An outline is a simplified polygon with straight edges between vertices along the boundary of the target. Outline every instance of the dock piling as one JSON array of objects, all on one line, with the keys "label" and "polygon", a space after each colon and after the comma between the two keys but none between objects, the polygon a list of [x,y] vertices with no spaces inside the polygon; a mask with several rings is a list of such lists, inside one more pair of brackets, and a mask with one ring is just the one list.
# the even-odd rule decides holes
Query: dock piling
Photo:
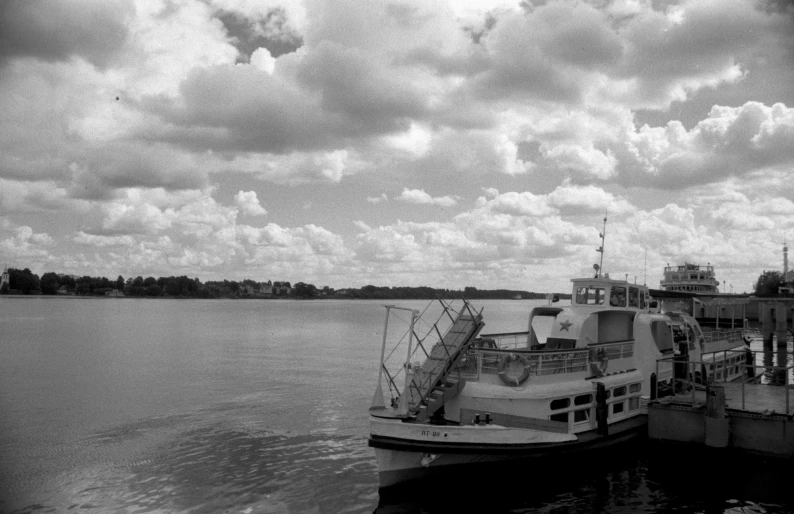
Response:
[{"label": "dock piling", "polygon": [[768,302],[759,305],[759,317],[761,318],[763,343],[765,347],[769,347],[771,350],[774,327],[774,307],[772,303]]},{"label": "dock piling", "polygon": [[787,311],[785,303],[775,304],[776,322],[775,333],[777,341],[777,345],[785,347],[787,343]]}]

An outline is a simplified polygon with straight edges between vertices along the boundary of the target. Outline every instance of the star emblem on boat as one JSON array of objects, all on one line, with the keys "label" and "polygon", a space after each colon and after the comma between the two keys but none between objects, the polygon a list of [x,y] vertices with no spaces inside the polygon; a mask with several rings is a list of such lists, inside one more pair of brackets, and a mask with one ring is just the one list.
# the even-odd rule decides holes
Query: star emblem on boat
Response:
[{"label": "star emblem on boat", "polygon": [[566,320],[560,323],[560,330],[569,331],[569,328],[574,324],[568,320]]}]

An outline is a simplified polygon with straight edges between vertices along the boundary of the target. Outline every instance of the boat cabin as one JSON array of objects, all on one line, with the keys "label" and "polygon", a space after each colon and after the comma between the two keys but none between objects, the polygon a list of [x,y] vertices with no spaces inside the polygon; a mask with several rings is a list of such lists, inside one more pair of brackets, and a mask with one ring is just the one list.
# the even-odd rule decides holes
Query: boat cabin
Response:
[{"label": "boat cabin", "polygon": [[611,308],[633,308],[641,310],[645,310],[649,304],[649,293],[647,287],[629,283],[624,281],[611,280],[607,278],[595,278],[591,279],[573,279],[572,306]]}]

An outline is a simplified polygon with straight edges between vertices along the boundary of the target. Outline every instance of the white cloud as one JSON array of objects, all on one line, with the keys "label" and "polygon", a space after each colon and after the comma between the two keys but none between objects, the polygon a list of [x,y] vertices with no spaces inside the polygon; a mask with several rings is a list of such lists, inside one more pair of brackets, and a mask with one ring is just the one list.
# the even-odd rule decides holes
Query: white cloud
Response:
[{"label": "white cloud", "polygon": [[426,205],[436,205],[442,207],[451,207],[457,205],[457,198],[452,196],[434,197],[422,190],[416,189],[410,189],[404,188],[402,193],[398,196],[394,198],[407,203]]},{"label": "white cloud", "polygon": [[72,239],[76,244],[91,246],[101,247],[116,246],[132,246],[135,242],[134,238],[128,235],[120,236],[109,236],[90,234],[80,231]]},{"label": "white cloud", "polygon": [[388,196],[384,193],[377,197],[367,197],[367,201],[371,203],[377,204],[378,203],[388,201]]},{"label": "white cloud", "polygon": [[243,213],[250,216],[264,215],[268,213],[261,205],[258,199],[255,191],[249,191],[245,192],[241,190],[234,197],[236,203]]}]

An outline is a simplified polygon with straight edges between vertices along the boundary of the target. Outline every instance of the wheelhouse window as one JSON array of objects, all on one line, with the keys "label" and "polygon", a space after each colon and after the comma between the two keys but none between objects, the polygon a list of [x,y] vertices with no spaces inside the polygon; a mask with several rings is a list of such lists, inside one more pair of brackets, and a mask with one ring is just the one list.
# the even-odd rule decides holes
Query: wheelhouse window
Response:
[{"label": "wheelhouse window", "polygon": [[603,305],[605,298],[605,291],[603,288],[591,287],[578,287],[576,291],[576,303],[582,305]]},{"label": "wheelhouse window", "polygon": [[611,306],[626,307],[626,288],[621,286],[619,287],[616,286],[611,288],[610,303]]},{"label": "wheelhouse window", "polygon": [[629,293],[628,302],[630,307],[639,307],[640,297],[640,293],[639,289],[634,287],[629,287]]}]

